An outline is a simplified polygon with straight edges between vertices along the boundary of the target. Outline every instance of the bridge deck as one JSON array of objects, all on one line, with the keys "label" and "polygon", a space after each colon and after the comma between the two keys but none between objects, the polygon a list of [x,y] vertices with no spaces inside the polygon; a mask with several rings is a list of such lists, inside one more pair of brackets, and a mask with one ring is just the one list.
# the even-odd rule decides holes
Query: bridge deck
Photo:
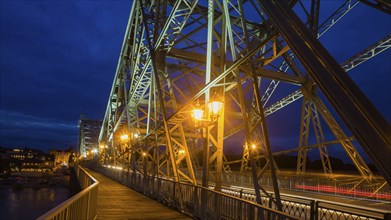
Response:
[{"label": "bridge deck", "polygon": [[91,175],[99,181],[98,194],[98,204],[97,219],[163,219],[192,219],[165,206],[125,186],[118,183],[101,174],[86,168]]}]

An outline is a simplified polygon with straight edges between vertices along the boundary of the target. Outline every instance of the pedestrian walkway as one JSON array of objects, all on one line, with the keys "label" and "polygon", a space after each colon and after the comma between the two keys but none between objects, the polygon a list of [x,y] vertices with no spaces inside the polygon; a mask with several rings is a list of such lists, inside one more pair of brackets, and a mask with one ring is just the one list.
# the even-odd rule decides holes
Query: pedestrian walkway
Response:
[{"label": "pedestrian walkway", "polygon": [[98,189],[97,220],[132,219],[191,219],[191,218],[167,207],[115,181],[101,174],[85,168],[93,177],[97,179],[99,183]]}]

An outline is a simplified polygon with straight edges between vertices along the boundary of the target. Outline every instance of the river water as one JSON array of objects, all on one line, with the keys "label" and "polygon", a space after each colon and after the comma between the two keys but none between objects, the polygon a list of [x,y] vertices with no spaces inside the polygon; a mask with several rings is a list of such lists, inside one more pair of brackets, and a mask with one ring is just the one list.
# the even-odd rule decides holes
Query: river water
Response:
[{"label": "river water", "polygon": [[0,186],[0,220],[16,220],[20,219],[22,220],[35,219],[59,204],[72,196],[72,191],[68,188],[62,187],[32,188],[25,188],[17,190],[13,189],[11,185],[10,187]]}]

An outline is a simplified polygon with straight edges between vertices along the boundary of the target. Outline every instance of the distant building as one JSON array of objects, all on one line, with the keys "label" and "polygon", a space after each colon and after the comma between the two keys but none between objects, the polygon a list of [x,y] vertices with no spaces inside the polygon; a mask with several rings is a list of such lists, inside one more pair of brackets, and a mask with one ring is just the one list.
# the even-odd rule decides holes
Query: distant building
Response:
[{"label": "distant building", "polygon": [[11,173],[11,175],[30,176],[40,176],[44,173],[48,173],[52,172],[54,163],[54,157],[46,154],[42,151],[28,148],[21,149],[17,148],[12,149],[6,148],[0,148],[0,159],[1,157],[0,170],[4,173]]},{"label": "distant building", "polygon": [[85,119],[83,115],[81,115],[78,125],[79,129],[78,151],[81,156],[86,156],[87,152],[99,147],[98,139],[100,131],[102,125],[102,121],[96,120]]}]

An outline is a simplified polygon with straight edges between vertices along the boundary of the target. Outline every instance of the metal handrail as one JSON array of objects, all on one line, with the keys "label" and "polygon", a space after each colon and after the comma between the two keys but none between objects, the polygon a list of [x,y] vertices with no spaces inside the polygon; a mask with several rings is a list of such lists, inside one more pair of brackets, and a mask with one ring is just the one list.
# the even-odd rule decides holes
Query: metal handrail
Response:
[{"label": "metal handrail", "polygon": [[76,174],[80,184],[83,190],[78,193],[55,207],[41,216],[36,219],[39,220],[45,220],[54,219],[58,220],[81,219],[85,219],[89,220],[96,219],[97,215],[97,204],[98,188],[99,182],[94,178],[85,170],[78,165],[75,166]]},{"label": "metal handrail", "polygon": [[[370,207],[356,206],[358,205],[344,203],[335,201],[328,201],[320,198],[316,199],[309,197],[301,196],[287,195],[281,194],[282,202],[285,207],[283,211],[285,211],[290,214],[297,217],[300,215],[306,216],[311,219],[318,219],[318,215],[322,214],[322,219],[382,219],[391,220],[391,212],[381,209]],[[234,196],[238,196],[240,192],[244,195],[249,195],[255,197],[254,193],[251,193],[247,191],[237,191],[232,189],[227,189],[223,188],[223,192]],[[304,206],[312,207],[306,211],[302,213],[298,213],[298,210]],[[293,208],[298,206],[298,209]],[[269,199],[265,197],[266,201]]]},{"label": "metal handrail", "polygon": [[134,173],[128,170],[115,169],[97,166],[91,166],[90,168],[107,176],[129,187],[166,205],[194,218],[203,219],[269,219],[292,220],[296,218],[286,213],[278,211],[269,207],[258,204],[257,203],[216,191],[204,187],[157,177],[153,177],[148,175],[144,175],[140,173]]}]

